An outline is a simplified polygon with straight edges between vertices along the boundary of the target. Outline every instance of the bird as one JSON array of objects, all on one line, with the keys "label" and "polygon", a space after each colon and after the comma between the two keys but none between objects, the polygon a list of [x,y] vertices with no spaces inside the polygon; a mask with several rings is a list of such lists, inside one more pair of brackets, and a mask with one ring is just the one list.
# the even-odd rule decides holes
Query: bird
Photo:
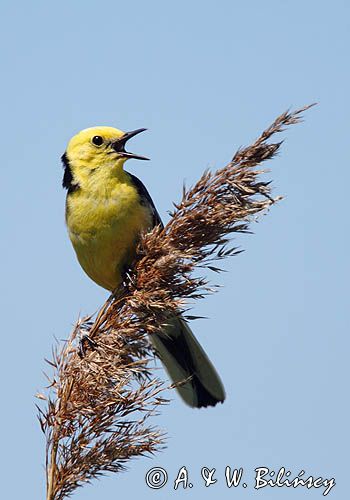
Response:
[{"label": "bird", "polygon": [[[68,234],[82,269],[97,284],[111,292],[122,286],[125,279],[125,270],[130,268],[135,260],[137,247],[141,234],[159,225],[163,227],[161,219],[149,193],[143,183],[135,176],[124,169],[125,162],[130,159],[147,160],[149,159],[125,150],[126,142],[147,129],[142,128],[127,132],[108,126],[99,126],[84,129],[71,138],[61,158],[64,170],[62,185],[67,190],[65,216]],[[183,317],[172,314],[162,330],[149,336],[155,352],[160,359],[183,401],[191,407],[198,408],[212,406],[225,400],[225,391],[221,380],[213,365]]]}]

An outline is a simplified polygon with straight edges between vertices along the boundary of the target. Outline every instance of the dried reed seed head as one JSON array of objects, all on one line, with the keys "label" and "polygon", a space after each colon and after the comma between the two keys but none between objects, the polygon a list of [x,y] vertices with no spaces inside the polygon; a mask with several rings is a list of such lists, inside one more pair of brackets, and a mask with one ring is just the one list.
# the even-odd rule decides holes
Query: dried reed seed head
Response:
[{"label": "dried reed seed head", "polygon": [[[273,135],[282,131],[287,126],[300,121],[302,112],[311,106],[307,106],[297,111],[283,113],[252,145],[238,150],[229,164],[213,173],[206,171],[195,185],[188,190],[184,188],[182,198],[175,208],[168,223],[164,228],[157,227],[142,237],[138,249],[138,255],[127,290],[122,290],[119,296],[105,303],[94,322],[90,317],[79,320],[67,342],[54,351],[50,364],[54,372],[50,380],[49,396],[39,393],[38,398],[46,403],[45,409],[39,408],[39,420],[47,442],[47,500],[60,500],[67,497],[78,487],[107,472],[117,472],[123,469],[130,458],[154,453],[162,448],[164,440],[163,432],[147,425],[148,418],[167,402],[163,397],[164,385],[155,375],[155,369],[150,366],[152,350],[145,334],[151,334],[162,328],[170,311],[177,314],[188,306],[188,300],[195,300],[216,289],[209,286],[206,278],[192,275],[194,270],[204,268],[219,272],[212,262],[240,253],[240,249],[227,247],[228,237],[234,233],[248,233],[251,221],[282,197],[271,197],[270,182],[263,182],[261,176],[265,171],[254,169],[258,165],[275,157],[282,143],[266,143]],[[77,340],[88,333],[96,344],[94,349],[88,348],[82,360],[76,350]]]}]

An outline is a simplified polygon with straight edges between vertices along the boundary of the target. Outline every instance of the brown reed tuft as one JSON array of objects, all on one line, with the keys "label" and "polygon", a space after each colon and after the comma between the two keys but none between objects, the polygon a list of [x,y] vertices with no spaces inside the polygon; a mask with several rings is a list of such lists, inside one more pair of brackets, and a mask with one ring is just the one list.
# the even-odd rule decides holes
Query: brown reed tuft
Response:
[{"label": "brown reed tuft", "polygon": [[[67,341],[55,348],[49,364],[53,370],[47,395],[37,394],[38,398],[45,401],[45,407],[38,407],[41,427],[46,437],[46,464],[47,500],[60,500],[72,494],[75,489],[108,472],[119,472],[130,458],[157,452],[164,444],[164,432],[148,424],[148,418],[158,412],[160,406],[167,402],[163,397],[164,384],[156,377],[154,368],[149,367],[153,354],[146,335],[159,330],[165,322],[170,311],[176,314],[183,312],[189,301],[200,298],[215,290],[203,276],[194,276],[194,269],[204,268],[219,272],[216,262],[240,252],[236,247],[228,248],[229,237],[234,233],[248,232],[251,221],[282,197],[271,197],[270,183],[262,180],[261,175],[266,171],[254,169],[258,165],[274,157],[281,146],[281,142],[269,143],[269,139],[285,127],[300,122],[302,113],[313,105],[291,112],[284,112],[250,146],[239,149],[227,165],[213,173],[206,171],[192,188],[183,190],[182,200],[176,206],[165,228],[157,227],[147,234],[142,235],[138,248],[138,258],[129,274],[126,286],[105,303],[93,322],[92,317],[79,319]],[[78,346],[87,334],[84,357],[79,355]]]}]

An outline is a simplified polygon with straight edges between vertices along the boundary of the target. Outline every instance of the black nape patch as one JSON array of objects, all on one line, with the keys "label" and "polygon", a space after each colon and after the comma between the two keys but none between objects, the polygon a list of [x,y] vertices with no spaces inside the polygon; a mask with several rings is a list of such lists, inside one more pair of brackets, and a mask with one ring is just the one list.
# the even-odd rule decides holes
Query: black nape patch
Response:
[{"label": "black nape patch", "polygon": [[61,160],[63,164],[64,170],[64,174],[63,178],[62,183],[63,188],[67,189],[68,193],[69,194],[79,189],[79,184],[73,182],[73,177],[70,164],[66,153],[64,153],[61,158]]}]

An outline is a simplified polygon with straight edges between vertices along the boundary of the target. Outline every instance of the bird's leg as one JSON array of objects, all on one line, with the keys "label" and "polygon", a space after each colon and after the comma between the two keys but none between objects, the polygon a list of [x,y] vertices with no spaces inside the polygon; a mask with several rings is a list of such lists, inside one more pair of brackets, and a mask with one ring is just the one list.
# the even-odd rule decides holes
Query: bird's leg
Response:
[{"label": "bird's leg", "polygon": [[125,276],[123,282],[123,286],[127,288],[128,288],[128,284],[131,283],[133,285],[135,284],[131,275],[127,270],[125,273]]},{"label": "bird's leg", "polygon": [[116,287],[112,292],[108,298],[107,301],[108,304],[111,304],[114,298],[115,299],[117,297],[119,289],[119,287]]},{"label": "bird's leg", "polygon": [[122,283],[123,287],[127,290],[129,290],[129,284],[135,285],[135,283],[132,276],[132,269],[130,265],[125,265],[122,272]]},{"label": "bird's leg", "polygon": [[89,333],[84,332],[80,337],[78,349],[78,354],[80,358],[84,358],[86,353],[86,345],[87,343],[91,350],[95,350],[97,346],[96,342],[92,340],[88,334]]},{"label": "bird's leg", "polygon": [[121,285],[120,283],[115,289],[114,289],[110,295],[107,300],[107,303],[110,304],[114,301],[112,300],[116,300],[122,297],[125,293],[125,285],[123,280]]},{"label": "bird's leg", "polygon": [[125,266],[122,273],[122,281],[112,292],[108,298],[104,307],[100,311],[96,319],[89,332],[85,332],[81,334],[79,342],[78,353],[81,359],[85,356],[86,352],[86,345],[88,345],[91,350],[95,350],[97,348],[97,344],[92,338],[97,330],[97,329],[109,306],[114,300],[118,301],[122,299],[127,295],[130,289],[130,284],[135,285],[131,274],[132,270],[130,266]]}]

